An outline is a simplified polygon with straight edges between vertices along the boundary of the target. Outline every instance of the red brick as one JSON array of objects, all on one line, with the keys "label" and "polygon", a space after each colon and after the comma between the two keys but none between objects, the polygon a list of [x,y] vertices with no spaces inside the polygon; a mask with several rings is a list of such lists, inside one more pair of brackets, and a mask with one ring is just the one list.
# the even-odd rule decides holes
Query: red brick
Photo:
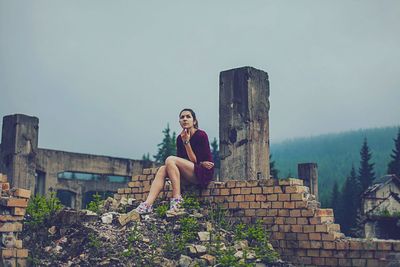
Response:
[{"label": "red brick", "polygon": [[15,247],[21,249],[22,247],[22,240],[16,240],[15,243]]},{"label": "red brick", "polygon": [[300,217],[301,215],[301,210],[290,210],[290,216],[293,217]]},{"label": "red brick", "polygon": [[245,201],[255,201],[255,195],[245,195]]},{"label": "red brick", "polygon": [[316,228],[315,227],[316,230],[314,231],[318,232],[322,232],[327,233],[328,231],[328,225],[317,225],[315,226]]},{"label": "red brick", "polygon": [[294,194],[290,194],[291,196],[291,200],[294,201],[303,201],[304,199],[304,194],[300,193],[296,193]]},{"label": "red brick", "polygon": [[27,207],[28,203],[28,199],[10,198],[2,198],[0,202],[1,204],[1,205],[9,207]]},{"label": "red brick", "polygon": [[304,233],[310,233],[315,232],[315,226],[311,225],[304,225],[303,228]]},{"label": "red brick", "polygon": [[358,241],[350,240],[349,243],[349,248],[352,250],[362,250],[364,249],[363,244],[362,242]]},{"label": "red brick", "polygon": [[278,199],[278,194],[270,194],[268,195],[267,196],[267,200],[270,201],[277,201]]},{"label": "red brick", "polygon": [[284,208],[290,209],[294,209],[295,207],[295,202],[284,202]]},{"label": "red brick", "polygon": [[317,240],[311,240],[310,243],[311,248],[314,249],[318,249],[322,248],[322,242]]},{"label": "red brick", "polygon": [[285,209],[279,209],[278,212],[278,216],[287,217],[289,216],[289,210]]},{"label": "red brick", "polygon": [[308,225],[308,221],[307,218],[298,218],[297,220],[298,224],[303,225]]},{"label": "red brick", "polygon": [[270,209],[268,210],[267,211],[267,216],[277,216],[278,212],[278,210],[276,209]]},{"label": "red brick", "polygon": [[239,204],[236,202],[231,202],[230,204],[229,202],[228,208],[231,209],[235,209],[239,207]]},{"label": "red brick", "polygon": [[231,190],[231,194],[234,195],[239,195],[241,191],[241,189],[239,188],[232,188]]},{"label": "red brick", "polygon": [[220,195],[224,196],[229,195],[230,195],[230,189],[221,189],[220,191]]},{"label": "red brick", "polygon": [[260,206],[261,206],[259,202],[250,202],[250,208],[260,208]]},{"label": "red brick", "polygon": [[320,217],[327,216],[333,216],[333,209],[317,209],[315,213],[316,215],[316,216]]},{"label": "red brick", "polygon": [[279,194],[283,193],[282,188],[279,186],[275,186],[274,188],[273,186],[273,191],[275,194]]},{"label": "red brick", "polygon": [[256,216],[260,217],[268,215],[267,214],[267,210],[265,209],[257,209],[256,212]]},{"label": "red brick", "polygon": [[266,194],[273,194],[274,189],[272,188],[274,187],[263,187],[262,190],[263,188],[263,193]]},{"label": "red brick", "polygon": [[234,201],[236,202],[240,202],[244,201],[244,195],[236,195],[238,196],[234,196]]},{"label": "red brick", "polygon": [[279,225],[283,225],[284,223],[284,217],[276,217],[275,220],[275,224]]},{"label": "red brick", "polygon": [[142,173],[145,174],[151,174],[152,170],[150,168],[146,168],[144,169],[143,169]]},{"label": "red brick", "polygon": [[303,180],[294,178],[288,178],[284,179],[279,179],[278,181],[280,186],[281,185],[290,186],[299,185],[303,185]]},{"label": "red brick", "polygon": [[16,221],[22,221],[24,218],[24,216],[7,215],[0,215],[0,222],[4,222],[11,221],[9,222]]},{"label": "red brick", "polygon": [[306,210],[302,210],[302,216],[305,217],[310,217],[314,216],[314,211],[312,209],[308,209]]},{"label": "red brick", "polygon": [[246,194],[251,194],[251,188],[241,188],[241,194],[248,195]]},{"label": "red brick", "polygon": [[17,249],[13,248],[1,248],[0,250],[0,254],[1,258],[14,258],[16,257]]},{"label": "red brick", "polygon": [[250,181],[246,181],[248,187],[254,187],[258,186],[258,180],[248,180]]},{"label": "red brick", "polygon": [[262,188],[260,187],[253,187],[252,189],[252,193],[255,194],[261,194],[262,192]]},{"label": "red brick", "polygon": [[124,188],[124,194],[130,194],[131,193],[131,189],[129,188]]},{"label": "red brick", "polygon": [[10,190],[10,186],[8,182],[6,183],[1,183],[1,187],[3,191],[6,191]]},{"label": "red brick", "polygon": [[285,219],[285,223],[291,225],[297,224],[297,222],[296,218],[286,217]]},{"label": "red brick", "polygon": [[245,212],[245,216],[251,217],[255,216],[255,209],[246,209]]},{"label": "red brick", "polygon": [[308,191],[308,187],[304,186],[301,186],[297,185],[295,186],[286,186],[285,189],[285,193],[303,193]]},{"label": "red brick", "polygon": [[319,233],[310,233],[309,235],[309,239],[312,240],[321,240],[321,234]]},{"label": "red brick", "polygon": [[281,202],[272,202],[272,208],[276,209],[280,209],[283,208],[283,203]]},{"label": "red brick", "polygon": [[27,258],[28,256],[28,249],[17,249],[17,250],[16,254],[17,258]]},{"label": "red brick", "polygon": [[257,194],[255,200],[258,201],[266,201],[266,199],[267,199],[265,195],[259,194]]},{"label": "red brick", "polygon": [[246,187],[247,185],[245,181],[236,181],[236,187]]},{"label": "red brick", "polygon": [[249,202],[240,202],[239,204],[239,208],[244,209],[248,209],[249,207]]},{"label": "red brick", "polygon": [[302,241],[308,241],[308,234],[300,233],[298,233],[297,236],[297,240]]},{"label": "red brick", "polygon": [[228,188],[232,188],[236,187],[236,181],[232,180],[231,181],[227,181],[226,183],[226,187]]},{"label": "red brick", "polygon": [[305,265],[311,265],[312,261],[312,258],[310,257],[299,257],[299,263]]},{"label": "red brick", "polygon": [[302,233],[303,229],[303,226],[301,225],[291,225],[291,231],[297,233]]},{"label": "red brick", "polygon": [[[321,251],[320,249],[320,256],[322,257],[326,257],[324,258],[329,257],[333,257],[333,254],[331,250],[322,249]],[[317,243],[322,243],[320,242],[319,242]]]},{"label": "red brick", "polygon": [[6,183],[7,181],[7,175],[0,173],[0,183]]},{"label": "red brick", "polygon": [[261,202],[261,208],[270,209],[272,206],[272,202]]},{"label": "red brick", "polygon": [[296,201],[294,202],[295,204],[295,208],[306,208],[307,206],[307,202],[305,201]]},{"label": "red brick", "polygon": [[290,194],[278,194],[278,200],[281,201],[290,201]]},{"label": "red brick", "polygon": [[335,244],[334,242],[324,241],[323,242],[323,248],[326,249],[335,249]]}]

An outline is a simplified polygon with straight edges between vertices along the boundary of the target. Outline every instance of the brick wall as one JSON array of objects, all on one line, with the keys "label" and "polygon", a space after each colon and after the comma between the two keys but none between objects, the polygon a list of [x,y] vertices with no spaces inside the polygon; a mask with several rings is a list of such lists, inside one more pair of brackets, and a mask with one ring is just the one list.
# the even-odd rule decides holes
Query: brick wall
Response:
[{"label": "brick wall", "polygon": [[[314,196],[309,193],[309,188],[303,185],[303,180],[291,178],[281,180],[272,179],[266,180],[211,182],[206,189],[198,190],[189,189],[192,193],[196,194],[203,200],[220,204],[223,208],[228,209],[233,218],[246,222],[261,220],[271,229],[271,239],[274,246],[281,254],[283,259],[293,263],[305,266],[385,266],[396,261],[394,257],[400,257],[400,241],[391,240],[357,239],[345,237],[340,231],[340,225],[334,223],[333,209],[321,209]],[[151,169],[144,169],[142,175],[133,176],[127,188],[120,188],[115,196],[116,199],[126,198],[145,199],[149,191],[151,183],[157,170],[155,167]],[[166,185],[162,194],[171,197],[170,186]]]},{"label": "brick wall", "polygon": [[27,265],[28,250],[22,247],[22,240],[18,240],[18,233],[22,231],[22,221],[24,217],[27,205],[31,194],[30,190],[20,189],[10,189],[10,186],[7,180],[7,176],[0,173],[0,232],[1,236],[0,241],[0,266],[18,266],[22,267]]}]

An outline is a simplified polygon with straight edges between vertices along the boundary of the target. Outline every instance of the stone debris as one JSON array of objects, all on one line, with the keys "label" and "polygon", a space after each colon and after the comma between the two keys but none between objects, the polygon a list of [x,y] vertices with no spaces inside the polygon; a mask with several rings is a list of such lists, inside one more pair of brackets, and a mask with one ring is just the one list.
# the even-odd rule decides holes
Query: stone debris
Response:
[{"label": "stone debris", "polygon": [[198,232],[198,234],[200,241],[204,242],[205,241],[209,241],[210,239],[210,232]]},{"label": "stone debris", "polygon": [[[41,266],[152,266],[173,267],[218,266],[218,257],[215,253],[216,248],[222,253],[228,252],[227,248],[234,249],[235,255],[243,257],[244,249],[246,252],[246,263],[251,259],[253,264],[260,262],[249,248],[248,242],[244,240],[236,241],[232,232],[220,228],[213,224],[207,216],[207,211],[203,209],[189,212],[182,209],[160,218],[157,212],[146,215],[140,215],[133,210],[138,204],[128,205],[121,209],[121,203],[117,204],[110,197],[107,202],[112,204],[105,204],[98,214],[94,214],[86,210],[80,211],[65,209],[56,214],[49,223],[34,231],[25,228],[22,234],[24,243],[32,252],[36,265]],[[192,234],[189,241],[182,243],[183,247],[179,248],[184,229],[188,230],[188,226],[184,227],[181,222],[184,218],[190,222],[195,221],[199,224],[192,227],[196,229]],[[291,266],[289,265],[272,265],[276,266]],[[219,240],[214,239],[217,235]],[[116,208],[112,210],[108,207]]]}]

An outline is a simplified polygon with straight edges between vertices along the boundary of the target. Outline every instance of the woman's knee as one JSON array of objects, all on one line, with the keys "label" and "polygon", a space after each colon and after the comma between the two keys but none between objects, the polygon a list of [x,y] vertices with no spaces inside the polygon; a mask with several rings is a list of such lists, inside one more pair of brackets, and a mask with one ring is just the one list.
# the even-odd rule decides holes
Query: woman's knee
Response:
[{"label": "woman's knee", "polygon": [[168,156],[166,160],[165,161],[165,165],[166,167],[172,165],[176,165],[176,161],[177,157],[175,156]]}]

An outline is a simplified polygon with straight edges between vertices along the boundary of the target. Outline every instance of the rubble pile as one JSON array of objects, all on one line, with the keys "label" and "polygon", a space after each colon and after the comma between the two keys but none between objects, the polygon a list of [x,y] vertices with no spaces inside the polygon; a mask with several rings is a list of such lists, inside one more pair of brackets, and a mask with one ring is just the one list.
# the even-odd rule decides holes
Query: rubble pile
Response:
[{"label": "rubble pile", "polygon": [[[79,211],[65,208],[48,220],[40,227],[33,229],[28,225],[24,227],[23,240],[30,251],[30,260],[33,265],[42,266],[178,266],[186,267],[203,266],[292,266],[281,261],[269,243],[263,243],[263,247],[254,246],[255,242],[244,235],[247,225],[239,225],[239,228],[224,215],[222,210],[204,205],[182,209],[175,212],[168,212],[168,202],[164,201],[157,202],[155,211],[147,215],[139,215],[132,209],[139,204],[133,199],[126,199],[116,200],[109,197],[101,206],[97,213],[86,210]],[[265,232],[253,227],[249,232],[253,231],[252,237],[256,239]],[[237,234],[244,238],[239,239]]]},{"label": "rubble pile", "polygon": [[7,176],[0,173],[0,232],[1,236],[0,257],[0,266],[18,266],[22,267],[27,265],[28,250],[23,248],[22,243],[18,234],[18,233],[22,231],[23,226],[22,222],[24,217],[30,196],[30,190],[20,189],[21,188],[14,189],[10,189],[10,186],[7,180]]}]

